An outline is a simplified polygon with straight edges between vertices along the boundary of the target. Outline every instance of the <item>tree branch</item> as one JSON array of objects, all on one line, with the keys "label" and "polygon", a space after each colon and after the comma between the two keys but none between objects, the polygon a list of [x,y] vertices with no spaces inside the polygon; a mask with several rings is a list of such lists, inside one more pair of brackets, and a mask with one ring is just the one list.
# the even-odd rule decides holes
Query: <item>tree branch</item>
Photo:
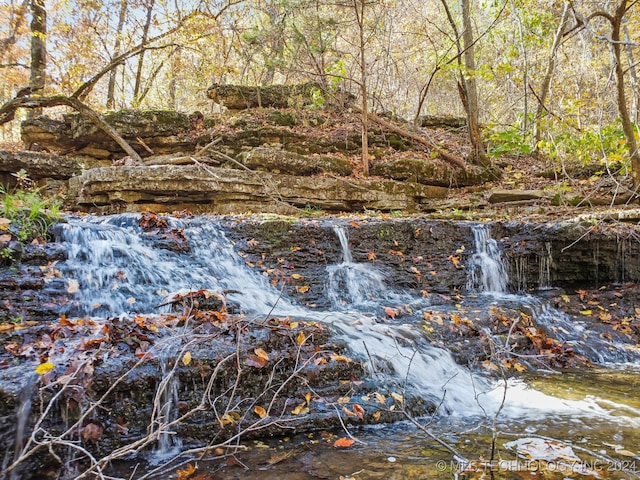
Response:
[{"label": "tree branch", "polygon": [[131,157],[135,160],[142,162],[142,160],[138,153],[120,135],[116,130],[99,116],[96,112],[76,98],[59,95],[47,97],[20,97],[12,99],[0,108],[0,125],[7,123],[13,119],[16,111],[20,108],[34,109],[39,108],[45,108],[64,105],[74,109],[91,121],[113,139]]}]

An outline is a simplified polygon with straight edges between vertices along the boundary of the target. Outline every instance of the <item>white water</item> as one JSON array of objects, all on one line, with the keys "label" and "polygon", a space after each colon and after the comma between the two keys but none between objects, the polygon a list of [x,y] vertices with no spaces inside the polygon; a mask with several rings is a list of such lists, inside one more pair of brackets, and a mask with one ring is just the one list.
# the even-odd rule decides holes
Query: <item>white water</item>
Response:
[{"label": "white water", "polygon": [[[342,249],[342,261],[327,268],[327,296],[332,301],[333,312],[313,312],[291,304],[259,273],[248,267],[212,219],[173,221],[175,227],[183,228],[191,249],[187,254],[154,248],[153,243],[137,225],[137,215],[120,215],[110,217],[73,219],[63,228],[62,239],[68,248],[69,260],[58,266],[63,275],[78,282],[78,291],[70,294],[69,312],[79,315],[116,315],[153,311],[169,294],[186,290],[208,289],[213,291],[236,290],[242,293],[231,295],[247,313],[261,315],[293,315],[330,323],[347,342],[354,356],[366,362],[372,374],[378,376],[392,392],[418,394],[440,404],[440,413],[464,416],[492,416],[501,407],[503,390],[501,382],[494,383],[457,364],[447,350],[430,345],[417,326],[386,317],[381,311],[386,302],[408,299],[408,294],[392,292],[385,283],[383,273],[368,264],[354,262],[345,227],[334,229]],[[510,382],[502,414],[515,418],[543,416],[553,413],[590,417],[608,417],[609,411],[624,410],[620,405],[608,406],[597,399],[563,400],[540,393],[519,382]],[[474,228],[475,250],[470,262],[469,287],[477,291],[506,297],[507,271],[499,246],[486,228]],[[630,412],[625,421],[636,422],[637,412]],[[414,299],[419,309],[421,299]],[[165,404],[171,405],[171,399],[165,399]]]},{"label": "white water", "polygon": [[508,283],[507,266],[498,243],[490,236],[490,232],[487,226],[473,226],[474,244],[475,251],[471,257],[468,265],[469,271],[468,288],[473,291],[491,293],[502,293],[506,292]]},{"label": "white water", "polygon": [[214,291],[235,290],[241,292],[228,295],[230,299],[237,300],[248,313],[266,313],[277,305],[280,312],[291,310],[291,306],[268,283],[265,277],[260,276],[247,267],[219,228],[213,223],[196,221],[185,223],[174,220],[175,228],[183,228],[190,245],[190,253],[182,253],[154,247],[153,241],[137,224],[138,215],[129,214],[106,217],[89,217],[71,220],[62,228],[61,239],[68,248],[68,260],[58,266],[65,278],[78,282],[77,292],[72,295],[73,300],[67,307],[70,313],[77,315],[115,315],[158,311],[157,307],[173,294],[186,291],[205,289]]},{"label": "white water", "polygon": [[156,428],[162,429],[158,441],[157,445],[151,456],[151,462],[154,464],[159,464],[173,457],[179,453],[182,446],[182,440],[165,426],[174,421],[178,418],[178,413],[177,404],[179,400],[179,390],[180,382],[178,377],[169,364],[169,359],[174,357],[174,355],[168,355],[165,351],[161,361],[162,378],[159,387],[156,392],[156,402],[153,417]]},{"label": "white water", "polygon": [[342,262],[327,267],[328,279],[327,292],[332,305],[336,309],[360,307],[375,305],[383,299],[388,290],[384,283],[384,276],[379,270],[368,264],[354,262],[349,244],[347,229],[342,226],[334,226],[334,230],[340,242],[342,251]]}]

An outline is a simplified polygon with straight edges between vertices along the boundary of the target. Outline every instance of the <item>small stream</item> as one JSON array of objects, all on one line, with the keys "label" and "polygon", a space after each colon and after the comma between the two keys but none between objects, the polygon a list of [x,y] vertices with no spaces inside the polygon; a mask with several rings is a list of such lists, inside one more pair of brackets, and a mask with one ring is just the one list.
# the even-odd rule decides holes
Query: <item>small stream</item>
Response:
[{"label": "small stream", "polygon": [[[451,478],[468,466],[467,478],[481,478],[491,457],[491,437],[497,436],[495,459],[510,461],[499,468],[501,478],[522,478],[514,448],[504,447],[517,436],[545,437],[572,443],[575,457],[564,459],[576,467],[570,473],[547,470],[544,478],[564,478],[585,475],[597,478],[628,478],[640,468],[640,409],[638,352],[592,338],[585,342],[582,327],[535,296],[507,293],[507,268],[498,243],[490,237],[488,228],[474,227],[474,250],[469,259],[468,289],[475,293],[464,307],[485,310],[497,305],[529,310],[536,319],[598,366],[575,374],[552,372],[528,373],[517,380],[497,381],[457,364],[448,349],[432,345],[421,331],[420,319],[425,311],[450,312],[458,307],[452,304],[434,305],[426,298],[387,286],[383,272],[368,264],[353,261],[346,226],[337,223],[333,229],[342,251],[341,261],[327,266],[325,290],[331,310],[308,309],[286,298],[261,275],[247,266],[214,218],[170,219],[171,227],[182,230],[191,247],[190,253],[154,248],[152,239],[138,225],[136,215],[72,218],[60,231],[60,241],[67,246],[68,260],[58,266],[63,277],[79,285],[64,313],[70,316],[109,316],[153,312],[173,293],[202,289],[233,292],[228,295],[245,313],[289,315],[327,323],[347,343],[353,356],[366,362],[369,373],[380,381],[439,404],[434,418],[416,420],[433,434],[449,443],[460,454],[458,458],[418,427],[407,423],[362,428],[352,432],[359,442],[346,451],[332,448],[333,435],[320,433],[256,443],[238,457],[249,469],[211,464],[207,468],[221,478],[255,479],[262,478],[302,479],[321,478]],[[411,313],[399,319],[379,317],[380,305],[406,305]],[[181,448],[178,440],[167,440],[158,450]],[[163,404],[170,408],[174,399],[169,384]],[[474,466],[463,465],[463,458],[480,462]],[[291,453],[273,462],[278,452]],[[545,440],[548,448],[555,441]],[[523,452],[519,461],[528,460]],[[621,463],[612,465],[610,457]]]}]

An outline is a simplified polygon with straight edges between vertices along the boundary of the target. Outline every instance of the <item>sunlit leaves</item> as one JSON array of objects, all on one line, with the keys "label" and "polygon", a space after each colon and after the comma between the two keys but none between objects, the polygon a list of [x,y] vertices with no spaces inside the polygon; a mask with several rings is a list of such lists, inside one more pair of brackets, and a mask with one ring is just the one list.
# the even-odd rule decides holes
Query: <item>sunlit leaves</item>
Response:
[{"label": "sunlit leaves", "polygon": [[241,416],[242,415],[238,412],[234,411],[229,411],[224,414],[219,420],[220,426],[224,426],[236,423],[240,420]]}]

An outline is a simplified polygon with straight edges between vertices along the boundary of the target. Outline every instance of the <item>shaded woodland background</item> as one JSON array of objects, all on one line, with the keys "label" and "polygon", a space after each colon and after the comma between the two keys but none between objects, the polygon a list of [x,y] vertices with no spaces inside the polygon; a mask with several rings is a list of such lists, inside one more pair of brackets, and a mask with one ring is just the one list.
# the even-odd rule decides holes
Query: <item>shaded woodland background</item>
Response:
[{"label": "shaded woodland background", "polygon": [[[637,74],[640,9],[636,1],[422,0],[243,0],[208,1],[186,0],[124,0],[90,1],[58,0],[5,0],[0,8],[0,103],[21,95],[42,96],[62,95],[78,98],[97,111],[127,108],[167,108],[208,113],[220,108],[205,96],[211,84],[271,85],[315,81],[327,92],[345,90],[353,93],[364,112],[393,114],[419,126],[421,115],[466,116],[471,140],[481,164],[485,155],[542,153],[551,158],[602,162],[604,167],[639,162],[636,143],[640,90]],[[17,121],[2,126],[0,141],[11,142],[19,138]],[[327,94],[318,95],[317,107],[327,101]]]}]

